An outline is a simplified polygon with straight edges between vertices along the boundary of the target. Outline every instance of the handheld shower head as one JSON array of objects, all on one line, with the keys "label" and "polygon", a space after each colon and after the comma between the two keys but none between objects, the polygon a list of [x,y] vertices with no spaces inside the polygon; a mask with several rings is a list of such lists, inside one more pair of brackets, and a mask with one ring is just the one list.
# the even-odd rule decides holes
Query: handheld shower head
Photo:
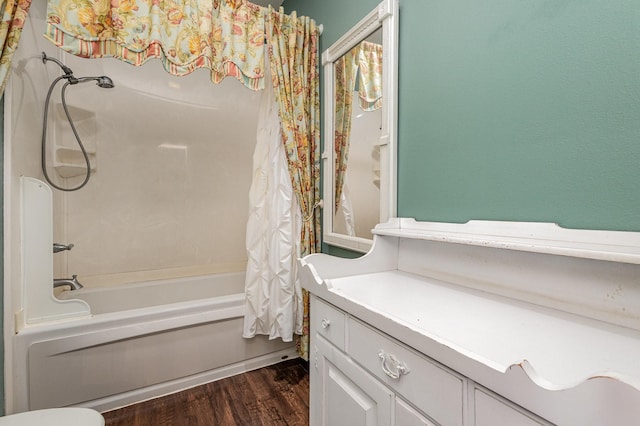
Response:
[{"label": "handheld shower head", "polygon": [[107,76],[99,76],[98,79],[97,85],[102,88],[113,88],[114,86],[112,79]]},{"label": "handheld shower head", "polygon": [[80,77],[69,83],[73,84],[80,83],[91,81],[96,81],[97,86],[104,88],[112,88],[115,86],[113,82],[110,77],[106,76],[99,76],[95,77]]}]

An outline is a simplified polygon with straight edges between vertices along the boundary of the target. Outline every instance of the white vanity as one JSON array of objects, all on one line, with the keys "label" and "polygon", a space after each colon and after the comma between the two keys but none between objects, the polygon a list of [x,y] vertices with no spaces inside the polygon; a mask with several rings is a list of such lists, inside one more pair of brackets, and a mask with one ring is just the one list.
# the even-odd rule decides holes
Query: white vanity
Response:
[{"label": "white vanity", "polygon": [[375,228],[373,249],[360,259],[342,259],[319,253],[301,259],[300,283],[312,293],[310,363],[311,385],[311,425],[530,425],[539,424],[582,425],[640,425],[640,233],[570,230],[551,224],[473,221],[466,224],[418,222],[411,219],[394,219]]}]

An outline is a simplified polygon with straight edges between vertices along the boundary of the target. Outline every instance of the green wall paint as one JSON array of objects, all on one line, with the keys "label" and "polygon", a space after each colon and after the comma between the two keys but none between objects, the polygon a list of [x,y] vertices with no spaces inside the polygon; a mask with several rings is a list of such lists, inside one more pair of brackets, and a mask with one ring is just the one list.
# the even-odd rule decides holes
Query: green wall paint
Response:
[{"label": "green wall paint", "polygon": [[328,245],[324,245],[322,251],[324,253],[334,256],[345,258],[351,258],[349,259],[361,257],[364,253],[357,252],[339,247],[335,246]]},{"label": "green wall paint", "polygon": [[[400,0],[398,215],[431,221],[462,222],[473,219],[557,222],[564,227],[640,231],[640,94],[640,11],[635,0],[541,0],[530,2],[510,0],[459,0]],[[310,16],[325,26],[320,48],[325,49],[379,2],[370,0],[338,1],[285,0],[285,9]]]}]

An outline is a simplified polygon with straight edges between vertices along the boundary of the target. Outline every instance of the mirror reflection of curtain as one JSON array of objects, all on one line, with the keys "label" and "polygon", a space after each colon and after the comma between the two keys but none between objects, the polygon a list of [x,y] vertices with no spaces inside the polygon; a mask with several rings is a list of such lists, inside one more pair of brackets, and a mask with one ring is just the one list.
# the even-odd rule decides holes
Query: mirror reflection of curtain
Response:
[{"label": "mirror reflection of curtain", "polygon": [[358,59],[359,69],[359,85],[358,89],[361,108],[365,111],[373,111],[382,107],[382,45],[365,41],[360,44],[360,50]]},{"label": "mirror reflection of curtain", "polygon": [[352,103],[352,95],[355,88],[356,81],[358,81],[359,102],[363,111],[373,111],[382,107],[382,45],[366,41],[362,41],[359,45],[350,50],[336,61],[334,67],[335,93],[334,142],[335,163],[334,168],[335,190],[335,197],[334,213],[337,213],[344,198],[343,193],[344,181],[348,163],[348,155],[350,140],[353,108]]},{"label": "mirror reflection of curtain", "polygon": [[335,177],[335,212],[338,212],[343,195],[342,193],[347,164],[352,115],[352,102],[358,68],[357,61],[360,47],[356,46],[337,60],[335,63],[335,106],[334,129]]},{"label": "mirror reflection of curtain", "polygon": [[347,235],[352,236],[356,236],[355,227],[355,219],[352,206],[349,188],[348,181],[346,175],[343,184],[343,189],[341,198],[340,202],[343,213],[345,224],[345,231]]}]

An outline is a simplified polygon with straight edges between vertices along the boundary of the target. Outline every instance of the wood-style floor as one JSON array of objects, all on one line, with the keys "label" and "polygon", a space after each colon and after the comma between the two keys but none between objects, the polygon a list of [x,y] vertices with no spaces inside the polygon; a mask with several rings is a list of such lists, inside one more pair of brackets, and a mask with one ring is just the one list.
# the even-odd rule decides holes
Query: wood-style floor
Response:
[{"label": "wood-style floor", "polygon": [[107,426],[266,426],[279,425],[300,426],[309,424],[308,406],[309,402],[309,385],[308,364],[300,359],[295,359],[207,384],[169,395],[123,408],[103,413]]}]

